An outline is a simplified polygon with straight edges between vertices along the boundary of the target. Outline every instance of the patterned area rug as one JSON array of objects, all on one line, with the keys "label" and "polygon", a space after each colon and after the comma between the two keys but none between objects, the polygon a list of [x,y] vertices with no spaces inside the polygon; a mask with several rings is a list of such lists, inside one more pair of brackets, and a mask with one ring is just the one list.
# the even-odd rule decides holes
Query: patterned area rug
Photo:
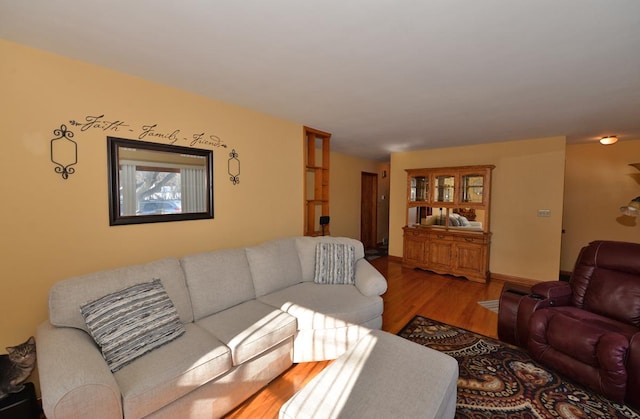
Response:
[{"label": "patterned area rug", "polygon": [[634,410],[627,406],[615,403],[573,382],[561,377],[532,360],[524,350],[501,342],[497,340],[417,315],[397,335],[412,341],[445,353],[457,359],[460,369],[458,384],[456,418],[501,418],[505,419],[536,418],[640,418],[640,411]]}]

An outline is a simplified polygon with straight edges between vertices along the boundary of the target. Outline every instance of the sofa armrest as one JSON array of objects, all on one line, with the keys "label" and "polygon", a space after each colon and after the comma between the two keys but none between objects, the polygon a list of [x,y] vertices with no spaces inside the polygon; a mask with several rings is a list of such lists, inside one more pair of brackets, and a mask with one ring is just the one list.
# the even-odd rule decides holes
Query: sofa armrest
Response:
[{"label": "sofa armrest", "polygon": [[530,332],[530,320],[534,313],[543,308],[569,305],[571,298],[571,288],[569,284],[565,282],[555,281],[550,282],[545,282],[536,284],[531,287],[531,294],[524,296],[518,305],[516,323],[517,337],[518,345],[524,348],[528,347]]},{"label": "sofa armrest", "polygon": [[123,416],[120,391],[113,375],[95,343],[87,333],[78,329],[52,326],[47,320],[38,327],[36,337],[38,366],[43,408],[48,419],[76,417],[107,418],[122,418]]},{"label": "sofa armrest", "polygon": [[533,285],[531,289],[532,297],[542,300],[547,300],[549,306],[563,306],[570,305],[572,293],[571,285],[567,282],[559,281],[552,281],[548,282],[544,282]]},{"label": "sofa armrest", "polygon": [[362,294],[366,296],[378,296],[384,294],[387,289],[387,282],[383,275],[365,259],[363,258],[357,261],[355,267],[355,285]]},{"label": "sofa armrest", "polygon": [[498,317],[498,336],[502,341],[522,347],[527,348],[530,330],[529,323],[534,312],[542,308],[554,306],[569,305],[571,300],[571,287],[568,282],[554,281],[549,281],[528,286],[506,282],[500,297],[500,303]]}]

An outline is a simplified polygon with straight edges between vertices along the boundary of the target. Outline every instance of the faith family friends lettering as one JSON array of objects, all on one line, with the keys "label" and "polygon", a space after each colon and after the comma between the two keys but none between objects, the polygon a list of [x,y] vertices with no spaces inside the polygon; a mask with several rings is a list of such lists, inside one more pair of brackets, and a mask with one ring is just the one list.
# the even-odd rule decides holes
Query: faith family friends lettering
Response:
[{"label": "faith family friends lettering", "polygon": [[158,123],[154,123],[139,125],[132,125],[123,120],[118,119],[114,120],[107,118],[103,115],[88,115],[82,120],[69,120],[70,125],[74,127],[79,127],[80,132],[84,132],[94,130],[99,130],[107,132],[129,133],[135,135],[138,140],[163,140],[172,145],[187,145],[193,147],[201,147],[199,146],[222,148],[227,148],[227,144],[224,143],[219,136],[202,132],[198,132],[191,134],[183,134],[180,129],[161,129]]}]

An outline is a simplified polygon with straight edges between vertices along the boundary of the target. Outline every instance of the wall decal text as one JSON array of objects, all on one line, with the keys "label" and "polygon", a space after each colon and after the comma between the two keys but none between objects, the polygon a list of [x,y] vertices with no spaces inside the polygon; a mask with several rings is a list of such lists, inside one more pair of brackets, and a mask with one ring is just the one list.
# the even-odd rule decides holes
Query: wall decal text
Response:
[{"label": "wall decal text", "polygon": [[[99,115],[86,115],[82,120],[70,119],[68,126],[78,128],[79,132],[98,130],[111,133],[116,132],[124,136],[134,136],[139,140],[161,141],[173,145],[196,147],[202,147],[227,148],[227,144],[223,142],[219,136],[202,131],[184,135],[180,129],[171,129],[161,128],[158,123],[150,123],[138,125],[130,124],[123,120],[106,118],[104,113]],[[62,179],[68,179],[69,175],[76,171],[72,166],[77,163],[77,143],[71,139],[74,135],[73,131],[67,128],[65,124],[61,124],[61,129],[55,129],[54,133],[57,137],[51,140],[51,162],[55,164],[55,171],[62,175]],[[74,152],[66,159],[70,161],[66,164],[60,162],[61,149],[70,149],[66,144],[72,144]],[[64,144],[58,140],[67,140]]]},{"label": "wall decal text", "polygon": [[127,123],[126,121],[117,119],[113,120],[107,119],[103,113],[102,115],[87,115],[82,121],[74,120],[69,120],[70,126],[79,127],[81,132],[92,130],[99,130],[107,132],[130,133],[134,135],[140,140],[164,140],[172,145],[187,145],[192,147],[201,146],[206,146],[220,148],[227,148],[227,144],[224,143],[219,136],[203,132],[199,132],[188,135],[183,134],[180,129],[161,129],[157,123],[153,123],[136,126]]}]

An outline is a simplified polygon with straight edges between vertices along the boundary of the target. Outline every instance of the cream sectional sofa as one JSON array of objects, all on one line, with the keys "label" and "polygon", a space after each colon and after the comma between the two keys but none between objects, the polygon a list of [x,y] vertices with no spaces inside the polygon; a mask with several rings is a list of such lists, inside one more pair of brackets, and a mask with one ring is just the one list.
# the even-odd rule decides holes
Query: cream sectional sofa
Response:
[{"label": "cream sectional sofa", "polygon": [[[296,237],[275,240],[253,247],[222,250],[186,256],[180,259],[170,258],[145,264],[89,274],[61,281],[52,287],[49,298],[49,320],[40,325],[37,332],[38,367],[44,412],[48,418],[186,418],[221,417],[295,363],[335,359],[372,329],[381,329],[383,306],[381,295],[386,291],[386,279],[364,259],[364,249],[360,242],[352,239],[327,237]],[[185,331],[183,335],[144,355],[115,372],[111,371],[88,330],[80,309],[85,302],[158,277],[176,310]],[[328,285],[314,282],[316,246],[319,242],[342,243],[355,247],[355,285]]]}]

